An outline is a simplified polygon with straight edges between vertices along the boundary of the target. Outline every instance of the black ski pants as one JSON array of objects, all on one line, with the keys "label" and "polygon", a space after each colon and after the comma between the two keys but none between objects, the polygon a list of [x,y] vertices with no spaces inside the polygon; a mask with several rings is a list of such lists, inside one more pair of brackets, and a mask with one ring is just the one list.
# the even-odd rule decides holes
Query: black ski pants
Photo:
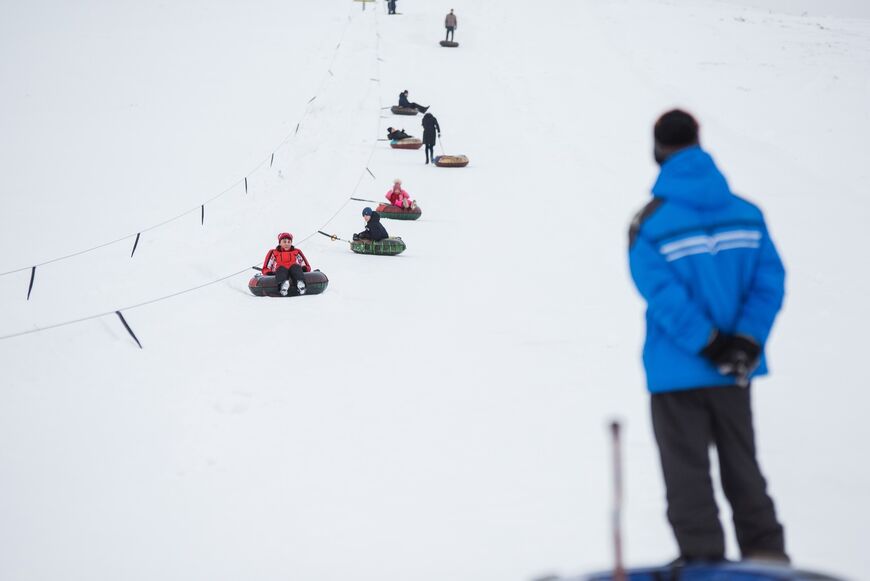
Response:
[{"label": "black ski pants", "polygon": [[388,14],[395,14],[396,7],[396,3],[394,0],[390,0],[388,3]]},{"label": "black ski pants", "polygon": [[711,479],[709,449],[711,444],[716,447],[723,490],[731,506],[738,543],[743,556],[785,556],[783,527],[777,519],[773,502],[767,493],[765,480],[757,463],[751,407],[750,388],[730,387],[714,387],[653,394],[651,400],[653,428],[659,449],[667,492],[667,514],[683,558],[718,560],[724,558],[725,546]]},{"label": "black ski pants", "polygon": [[426,143],[424,147],[426,156],[426,161],[427,165],[430,161],[434,162],[434,143],[432,144]]},{"label": "black ski pants", "polygon": [[449,41],[453,41],[454,29],[453,27],[447,27],[446,30],[446,35],[445,40]]},{"label": "black ski pants", "polygon": [[288,269],[282,266],[278,267],[275,273],[276,282],[279,287],[290,278],[294,284],[300,280],[304,280],[304,269],[298,264],[294,264]]}]

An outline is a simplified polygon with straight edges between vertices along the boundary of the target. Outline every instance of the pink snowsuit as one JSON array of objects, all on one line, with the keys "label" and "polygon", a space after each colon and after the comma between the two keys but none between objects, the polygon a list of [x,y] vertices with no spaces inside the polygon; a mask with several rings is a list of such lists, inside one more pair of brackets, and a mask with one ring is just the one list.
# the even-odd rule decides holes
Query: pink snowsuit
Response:
[{"label": "pink snowsuit", "polygon": [[397,193],[394,188],[387,192],[386,197],[393,206],[402,207],[400,208],[410,207],[411,200],[409,194],[403,189],[399,188]]}]

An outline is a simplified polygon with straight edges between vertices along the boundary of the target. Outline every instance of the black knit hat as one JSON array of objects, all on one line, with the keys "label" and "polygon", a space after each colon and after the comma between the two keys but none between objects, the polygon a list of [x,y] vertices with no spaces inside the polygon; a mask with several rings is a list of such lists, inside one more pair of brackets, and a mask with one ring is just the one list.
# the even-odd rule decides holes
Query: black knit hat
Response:
[{"label": "black knit hat", "polygon": [[666,148],[681,148],[699,143],[699,126],[696,120],[688,113],[682,110],[675,109],[662,114],[654,125],[654,138],[657,144]]}]

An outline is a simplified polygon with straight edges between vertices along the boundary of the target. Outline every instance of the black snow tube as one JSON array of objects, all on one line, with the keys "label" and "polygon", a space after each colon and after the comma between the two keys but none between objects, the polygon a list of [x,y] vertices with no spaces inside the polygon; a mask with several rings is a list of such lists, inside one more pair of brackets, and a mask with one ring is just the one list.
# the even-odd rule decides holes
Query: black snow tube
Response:
[{"label": "black snow tube", "polygon": [[459,46],[459,43],[452,41],[443,40],[439,42],[442,47],[447,47],[454,48]]},{"label": "black snow tube", "polygon": [[[254,275],[250,280],[248,286],[251,293],[258,296],[282,297],[274,275],[264,275],[259,273]],[[327,276],[319,270],[316,270],[304,273],[304,280],[306,284],[306,295],[320,294],[325,291],[329,283]],[[292,280],[287,297],[299,296],[298,290]]]}]

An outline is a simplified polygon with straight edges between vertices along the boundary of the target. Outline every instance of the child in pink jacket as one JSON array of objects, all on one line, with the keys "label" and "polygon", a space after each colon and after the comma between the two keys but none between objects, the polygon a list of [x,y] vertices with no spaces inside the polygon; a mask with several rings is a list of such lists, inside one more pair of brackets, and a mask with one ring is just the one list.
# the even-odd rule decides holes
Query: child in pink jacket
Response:
[{"label": "child in pink jacket", "polygon": [[416,205],[407,192],[401,187],[402,181],[397,178],[394,182],[392,189],[387,192],[386,197],[389,201],[391,205],[406,209],[413,209]]}]

